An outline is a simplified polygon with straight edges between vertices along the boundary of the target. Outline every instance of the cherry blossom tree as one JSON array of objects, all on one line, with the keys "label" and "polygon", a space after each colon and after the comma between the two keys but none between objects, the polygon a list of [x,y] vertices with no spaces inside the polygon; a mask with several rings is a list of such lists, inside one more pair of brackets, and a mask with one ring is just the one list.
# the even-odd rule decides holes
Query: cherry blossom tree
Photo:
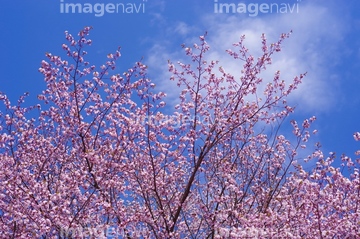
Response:
[{"label": "cherry blossom tree", "polygon": [[[262,54],[256,59],[244,45],[244,35],[228,53],[238,63],[240,77],[236,77],[217,61],[208,59],[207,53],[210,49],[205,35],[199,37],[199,43],[189,47],[182,45],[189,62],[167,63],[172,80],[179,86],[179,99],[176,105],[166,104],[166,93],[157,91],[147,74],[147,66],[140,61],[122,74],[116,73],[115,62],[121,56],[119,48],[115,53],[107,55],[108,60],[98,68],[85,60],[91,41],[88,37],[91,27],[85,27],[75,39],[70,33],[65,32],[67,43],[62,45],[67,59],[48,53],[39,70],[44,76],[47,87],[38,97],[40,103],[32,107],[24,107],[25,94],[14,106],[5,94],[0,94],[4,107],[0,114],[0,184],[0,229],[2,238],[56,238],[61,239],[82,238],[360,238],[360,190],[359,161],[342,155],[343,167],[334,167],[335,153],[325,157],[318,144],[307,157],[303,156],[311,133],[310,128],[315,116],[305,120],[300,124],[291,119],[292,136],[285,137],[289,116],[295,110],[285,100],[297,88],[305,74],[299,74],[288,84],[277,71],[273,78],[265,82],[259,77],[271,62],[272,55],[280,51],[282,43],[290,34],[282,34],[277,42],[268,45],[265,35],[261,36]],[[313,168],[305,171],[307,161],[312,162]],[[354,133],[355,140],[360,140],[360,133]]]}]

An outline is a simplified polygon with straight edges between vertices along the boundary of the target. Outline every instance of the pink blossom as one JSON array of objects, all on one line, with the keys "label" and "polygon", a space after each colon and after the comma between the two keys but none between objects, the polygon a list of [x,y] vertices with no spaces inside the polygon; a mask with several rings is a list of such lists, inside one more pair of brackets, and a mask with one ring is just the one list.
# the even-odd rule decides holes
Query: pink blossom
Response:
[{"label": "pink blossom", "polygon": [[360,132],[357,132],[353,134],[355,140],[358,141],[360,140]]},{"label": "pink blossom", "polygon": [[[75,39],[69,32],[64,33],[69,45],[62,44],[67,60],[50,53],[46,53],[47,61],[41,61],[39,71],[44,77],[46,88],[38,97],[39,103],[32,107],[25,107],[26,93],[13,105],[5,94],[0,93],[0,100],[5,104],[4,111],[0,111],[0,228],[2,238],[80,238],[87,232],[89,238],[105,238],[105,233],[113,229],[114,237],[127,238],[359,238],[359,159],[354,161],[346,155],[340,155],[342,166],[336,163],[336,153],[324,154],[318,142],[314,148],[309,142],[317,130],[309,130],[316,117],[298,121],[292,113],[296,108],[287,103],[287,97],[297,88],[305,74],[298,74],[289,85],[282,78],[280,72],[275,72],[268,85],[263,85],[261,76],[271,62],[271,57],[281,50],[282,43],[290,34],[281,34],[279,40],[269,44],[264,33],[260,37],[261,45],[260,56],[254,57],[244,43],[245,35],[226,52],[240,63],[238,72],[231,72],[231,67],[220,67],[218,61],[209,61],[206,54],[211,50],[204,34],[192,48],[183,46],[187,60],[174,64],[168,61],[170,80],[175,81],[180,90],[167,89],[168,93],[179,92],[177,97],[167,98],[167,93],[159,91],[147,74],[148,66],[139,61],[122,74],[114,70],[120,54],[120,48],[108,55],[108,60],[98,68],[87,61],[88,56],[85,50],[92,43],[88,37],[92,27],[85,27]],[[360,133],[356,132],[353,139],[360,140]]]}]

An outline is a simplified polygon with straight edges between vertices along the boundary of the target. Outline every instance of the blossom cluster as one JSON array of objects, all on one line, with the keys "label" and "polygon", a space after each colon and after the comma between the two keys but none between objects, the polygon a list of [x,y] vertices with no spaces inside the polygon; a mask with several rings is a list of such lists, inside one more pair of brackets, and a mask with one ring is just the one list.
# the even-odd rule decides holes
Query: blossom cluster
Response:
[{"label": "blossom cluster", "polygon": [[[282,79],[280,72],[276,72],[264,90],[261,74],[271,62],[272,55],[280,52],[282,43],[291,34],[281,34],[277,42],[269,44],[264,33],[260,38],[262,55],[254,58],[244,44],[245,35],[226,52],[238,63],[242,74],[238,79],[216,60],[208,59],[210,47],[206,41],[207,35],[200,36],[198,43],[191,46],[183,45],[184,54],[189,58],[188,62],[168,63],[171,81],[175,81],[180,89],[179,100],[175,106],[166,100],[166,93],[157,90],[154,82],[148,77],[146,64],[138,62],[120,74],[115,62],[121,57],[120,49],[107,55],[107,61],[98,68],[87,61],[87,49],[93,42],[88,38],[91,28],[86,26],[76,37],[65,31],[67,43],[62,45],[65,57],[47,53],[39,68],[47,86],[38,97],[39,103],[32,107],[24,107],[25,94],[14,106],[5,94],[0,93],[0,99],[4,104],[0,117],[0,227],[3,238],[35,238],[64,239],[85,237],[164,238],[359,238],[360,208],[360,187],[359,162],[345,155],[341,155],[342,166],[336,167],[334,152],[327,156],[322,152],[319,143],[312,147],[310,138],[317,132],[311,128],[316,116],[299,122],[291,118],[294,108],[285,100],[298,87],[306,73],[296,76],[290,81]],[[360,140],[360,133],[356,132],[353,139]],[[292,128],[283,127],[289,120]]]}]

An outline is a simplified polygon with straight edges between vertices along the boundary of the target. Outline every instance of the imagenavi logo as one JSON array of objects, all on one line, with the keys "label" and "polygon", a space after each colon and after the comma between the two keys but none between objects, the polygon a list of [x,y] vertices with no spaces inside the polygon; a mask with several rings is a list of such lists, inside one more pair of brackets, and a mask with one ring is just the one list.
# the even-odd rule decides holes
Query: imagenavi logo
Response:
[{"label": "imagenavi logo", "polygon": [[270,13],[279,13],[283,14],[288,13],[299,13],[299,2],[302,0],[298,0],[294,3],[242,3],[244,2],[238,3],[226,3],[219,0],[214,0],[214,13],[230,13],[247,14],[251,17],[255,17],[259,15],[259,13],[267,14]]},{"label": "imagenavi logo", "polygon": [[128,14],[145,13],[145,4],[148,0],[142,0],[142,2],[138,3],[126,2],[128,3],[71,3],[64,0],[60,0],[60,13],[94,14],[94,16],[98,17],[102,17],[106,14]]}]

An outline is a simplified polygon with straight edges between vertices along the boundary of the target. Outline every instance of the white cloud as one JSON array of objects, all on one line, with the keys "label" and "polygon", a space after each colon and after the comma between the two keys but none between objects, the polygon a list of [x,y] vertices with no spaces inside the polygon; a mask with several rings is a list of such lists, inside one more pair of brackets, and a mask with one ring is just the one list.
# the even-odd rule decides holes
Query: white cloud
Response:
[{"label": "white cloud", "polygon": [[[304,80],[298,91],[294,92],[292,99],[303,109],[320,111],[329,109],[335,102],[338,86],[337,77],[331,73],[331,68],[338,62],[335,57],[340,49],[338,47],[342,39],[344,29],[341,22],[329,9],[316,5],[307,4],[301,7],[301,12],[297,14],[272,15],[261,18],[242,18],[230,17],[223,22],[216,19],[217,15],[213,16],[207,16],[206,20],[211,22],[211,33],[217,37],[212,37],[211,44],[216,46],[216,51],[220,50],[218,46],[229,46],[232,42],[236,41],[241,34],[245,34],[247,39],[245,43],[255,55],[260,54],[260,34],[265,32],[270,42],[277,40],[280,33],[289,31],[292,29],[294,32],[291,37],[284,42],[283,51],[275,55],[272,66],[268,68],[264,77],[271,79],[273,72],[280,70],[284,79],[291,80],[294,76],[307,71],[308,75]],[[223,65],[231,66],[231,62],[227,62]]]},{"label": "white cloud", "polygon": [[[265,32],[269,43],[277,41],[281,33],[286,33],[293,30],[292,36],[284,42],[282,51],[274,56],[273,63],[262,76],[265,81],[272,78],[275,71],[280,70],[282,74],[282,78],[288,82],[301,73],[309,72],[299,89],[293,94],[291,99],[294,104],[298,104],[300,109],[311,112],[327,111],[336,104],[336,98],[340,95],[338,84],[339,77],[330,71],[340,60],[334,56],[340,56],[342,38],[346,30],[344,22],[337,15],[331,5],[323,6],[313,3],[304,4],[300,6],[300,13],[267,15],[260,17],[246,17],[242,15],[224,14],[209,14],[201,16],[202,22],[207,28],[209,35],[208,39],[211,49],[208,57],[215,60],[220,60],[220,64],[229,72],[238,75],[243,63],[239,61],[235,61],[225,53],[225,49],[232,48],[232,43],[238,42],[241,35],[246,34],[245,44],[253,55],[257,56],[261,54],[261,34]],[[166,38],[163,42],[159,42],[150,50],[148,64],[156,70],[160,89],[169,92],[174,90],[175,85],[168,81],[169,75],[165,64],[160,64],[170,58],[174,62],[186,58],[180,48],[169,50]],[[172,33],[182,37],[187,34],[186,42],[190,44],[194,42],[195,37],[191,35],[194,31],[184,22],[177,22],[171,27]],[[167,30],[167,34],[171,35],[171,31]]]}]

